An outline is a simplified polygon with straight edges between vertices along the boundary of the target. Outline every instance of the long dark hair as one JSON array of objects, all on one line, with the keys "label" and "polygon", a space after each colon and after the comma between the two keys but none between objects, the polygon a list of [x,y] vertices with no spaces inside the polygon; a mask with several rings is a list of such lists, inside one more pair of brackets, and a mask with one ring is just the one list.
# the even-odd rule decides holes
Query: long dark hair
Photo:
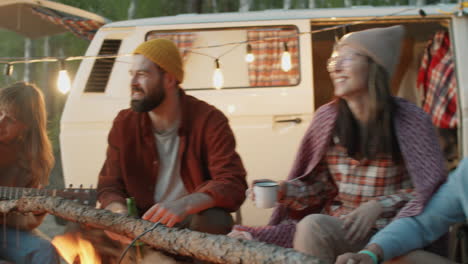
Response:
[{"label": "long dark hair", "polygon": [[17,119],[28,126],[19,142],[20,146],[19,160],[20,164],[29,170],[32,175],[33,185],[38,186],[39,184],[46,185],[48,182],[49,175],[54,163],[54,158],[50,141],[49,140],[46,127],[47,121],[46,109],[43,94],[35,85],[24,82],[17,82],[6,88],[0,89],[0,105],[4,108],[8,109],[14,113]]},{"label": "long dark hair", "polygon": [[339,140],[339,144],[346,148],[349,156],[358,159],[362,158],[373,159],[377,158],[380,154],[390,155],[394,161],[400,160],[401,156],[393,124],[393,115],[396,109],[395,103],[390,91],[390,79],[386,70],[369,58],[368,90],[370,99],[368,103],[369,115],[369,121],[365,126],[361,126],[352,113],[346,101],[340,98],[337,103],[338,111],[338,117],[335,126],[335,135]]}]

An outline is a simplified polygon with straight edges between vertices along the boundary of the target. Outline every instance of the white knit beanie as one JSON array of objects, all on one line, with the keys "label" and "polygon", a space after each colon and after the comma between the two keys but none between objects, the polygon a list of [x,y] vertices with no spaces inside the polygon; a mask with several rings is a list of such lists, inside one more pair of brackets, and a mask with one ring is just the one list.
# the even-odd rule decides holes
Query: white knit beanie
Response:
[{"label": "white knit beanie", "polygon": [[343,36],[338,43],[338,46],[348,45],[358,50],[360,53],[369,57],[378,64],[384,67],[387,71],[390,78],[392,77],[399,59],[400,55],[401,44],[405,31],[404,27],[400,25],[382,28],[376,28],[360,31],[349,33]]}]

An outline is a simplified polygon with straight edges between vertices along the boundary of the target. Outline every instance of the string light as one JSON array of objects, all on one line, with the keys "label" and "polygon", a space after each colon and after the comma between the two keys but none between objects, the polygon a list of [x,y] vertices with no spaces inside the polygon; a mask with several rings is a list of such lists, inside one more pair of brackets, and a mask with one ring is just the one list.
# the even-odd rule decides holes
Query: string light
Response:
[{"label": "string light", "polygon": [[283,42],[284,46],[284,51],[281,58],[281,67],[283,71],[287,72],[292,69],[291,55],[289,52],[288,47],[286,42]]},{"label": "string light", "polygon": [[215,68],[213,76],[213,87],[218,90],[222,88],[224,84],[224,79],[223,74],[220,68],[219,59],[215,59]]},{"label": "string light", "polygon": [[255,60],[255,57],[253,53],[252,52],[252,46],[249,44],[247,44],[247,53],[245,58],[246,62],[251,63]]},{"label": "string light", "polygon": [[8,63],[8,64],[5,65],[5,74],[6,76],[10,76],[12,75],[14,70],[14,66],[13,65]]},{"label": "string light", "polygon": [[[57,81],[58,88],[61,92],[66,93],[71,89],[71,82],[64,67],[65,61],[71,61],[89,59],[95,59],[114,58],[130,56],[134,54],[116,54],[114,55],[80,56],[73,56],[64,58],[50,57],[27,58],[23,57],[0,57],[0,64],[6,64],[5,71],[5,75],[11,75],[13,72],[13,64],[44,62],[59,62],[61,65],[61,69]],[[255,55],[249,56],[251,47],[249,43],[257,43],[287,37],[289,38],[296,37],[306,34],[314,34],[337,29],[360,24],[366,23],[388,17],[390,17],[413,10],[419,9],[417,8],[406,8],[395,12],[380,16],[375,16],[368,19],[348,23],[305,32],[298,32],[289,36],[273,37],[267,37],[257,40],[240,41],[221,44],[195,47],[182,50],[214,58],[211,55],[195,52],[195,50],[200,49],[213,48],[231,45],[236,45],[225,53],[229,52],[239,45],[243,44],[247,44],[247,52],[246,61],[255,60]],[[213,77],[213,86],[218,89],[222,89],[224,82],[224,78],[221,70],[219,67],[219,58],[222,56],[218,56],[215,61],[216,67]],[[291,56],[288,50],[287,43],[283,43],[285,50],[282,55],[282,64],[281,66],[284,71],[289,71],[292,67]],[[458,5],[460,9],[468,7],[468,3],[463,1],[463,5]],[[456,12],[450,13],[446,13],[452,15]]]},{"label": "string light", "polygon": [[66,70],[65,65],[65,61],[66,60],[63,59],[59,60],[60,68],[57,79],[57,86],[59,91],[64,94],[68,93],[71,89],[71,81]]}]

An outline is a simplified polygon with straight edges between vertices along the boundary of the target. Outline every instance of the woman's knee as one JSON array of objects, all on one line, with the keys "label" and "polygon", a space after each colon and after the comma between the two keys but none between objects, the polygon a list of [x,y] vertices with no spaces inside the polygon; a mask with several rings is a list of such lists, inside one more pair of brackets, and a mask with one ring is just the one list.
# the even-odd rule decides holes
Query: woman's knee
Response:
[{"label": "woman's knee", "polygon": [[337,226],[339,220],[334,217],[326,215],[320,214],[312,214],[303,218],[298,224],[296,233],[303,233],[301,234],[310,233],[308,234],[313,233],[321,231],[328,230],[330,226]]}]

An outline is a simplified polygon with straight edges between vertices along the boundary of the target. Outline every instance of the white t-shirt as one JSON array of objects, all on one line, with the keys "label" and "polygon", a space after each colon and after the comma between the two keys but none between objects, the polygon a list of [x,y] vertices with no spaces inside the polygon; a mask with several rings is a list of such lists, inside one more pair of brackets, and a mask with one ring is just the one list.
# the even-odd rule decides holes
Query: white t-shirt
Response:
[{"label": "white t-shirt", "polygon": [[174,201],[188,194],[180,175],[180,161],[178,157],[180,138],[177,133],[179,125],[177,125],[170,130],[163,133],[154,133],[157,150],[159,155],[160,163],[159,174],[156,185],[154,197],[156,203],[164,201]]}]

